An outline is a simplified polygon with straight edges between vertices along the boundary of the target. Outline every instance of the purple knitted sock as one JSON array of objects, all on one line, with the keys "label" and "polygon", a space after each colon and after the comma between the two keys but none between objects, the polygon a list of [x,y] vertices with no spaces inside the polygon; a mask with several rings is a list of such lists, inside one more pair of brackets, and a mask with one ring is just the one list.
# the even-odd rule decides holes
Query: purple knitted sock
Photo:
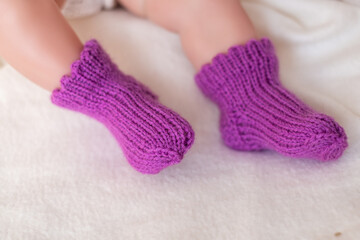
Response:
[{"label": "purple knitted sock", "polygon": [[213,60],[211,64],[204,65],[201,70],[196,76],[196,82],[205,94],[217,104],[221,111],[220,129],[225,144],[232,148],[240,150],[252,150],[271,149],[288,156],[313,158],[323,160],[338,159],[347,146],[347,139],[343,129],[330,117],[314,111],[282,86],[278,78],[278,61],[272,44],[269,39],[263,39],[259,41],[253,40],[242,46],[234,46],[230,48],[227,54],[218,54]]},{"label": "purple knitted sock", "polygon": [[130,164],[141,173],[154,174],[168,166],[179,163],[194,141],[194,133],[188,122],[176,113],[159,103],[156,96],[146,87],[130,76],[123,74],[112,61],[96,40],[90,40],[85,45],[79,60],[73,63],[71,69],[71,76],[64,76],[61,80],[61,88],[53,91],[51,100],[54,104],[69,109],[80,112],[96,119],[104,124],[112,133],[119,143]]}]

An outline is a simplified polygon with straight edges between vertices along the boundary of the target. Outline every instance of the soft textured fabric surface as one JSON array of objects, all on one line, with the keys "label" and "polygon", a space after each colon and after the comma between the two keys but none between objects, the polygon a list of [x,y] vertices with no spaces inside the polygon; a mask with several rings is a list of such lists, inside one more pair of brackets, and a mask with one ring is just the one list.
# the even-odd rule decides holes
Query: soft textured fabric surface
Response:
[{"label": "soft textured fabric surface", "polygon": [[258,40],[251,40],[244,44],[230,47],[226,53],[221,53],[215,56],[210,63],[204,65],[195,77],[197,84],[204,93],[220,107],[220,131],[225,144],[235,150],[256,151],[271,149],[291,158],[307,158],[325,161],[338,159],[348,145],[346,135],[343,128],[332,118],[324,114],[316,112],[300,100],[284,87],[279,79],[279,66],[276,51],[270,39],[265,38]]},{"label": "soft textured fabric surface", "polygon": [[103,9],[111,9],[115,7],[116,5],[116,0],[66,0],[63,5],[61,11],[64,16],[68,18],[76,18],[88,16],[97,13]]},{"label": "soft textured fabric surface", "polygon": [[254,0],[243,2],[261,36],[270,37],[278,51],[281,78],[284,85],[313,108],[334,117],[344,128],[348,136],[349,147],[341,159],[324,163],[305,159],[294,160],[274,152],[256,153],[238,152],[223,146],[218,128],[219,112],[216,106],[203,96],[196,86],[193,78],[195,71],[183,55],[178,37],[159,28],[148,22],[121,11],[102,13],[94,17],[73,21],[73,25],[83,41],[96,37],[120,67],[147,85],[159,96],[160,100],[189,120],[196,133],[196,142],[180,164],[171,167],[154,176],[141,175],[129,166],[116,141],[104,126],[88,117],[56,107],[50,101],[50,94],[26,80],[7,65],[0,70],[0,240],[33,239],[84,239],[88,240],[109,239],[188,239],[321,240],[338,239],[355,240],[360,239],[360,79],[360,27],[360,8],[339,1],[323,0]]}]

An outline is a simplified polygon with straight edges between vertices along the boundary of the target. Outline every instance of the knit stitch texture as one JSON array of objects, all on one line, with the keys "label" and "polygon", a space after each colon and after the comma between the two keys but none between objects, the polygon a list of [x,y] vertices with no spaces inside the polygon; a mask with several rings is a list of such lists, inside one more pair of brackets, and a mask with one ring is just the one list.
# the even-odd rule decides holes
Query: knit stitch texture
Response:
[{"label": "knit stitch texture", "polygon": [[96,40],[91,40],[86,43],[79,59],[72,64],[70,76],[64,75],[61,80],[61,88],[53,91],[51,99],[53,104],[85,114],[96,119],[105,125],[112,133],[120,145],[129,163],[139,172],[147,174],[155,174],[168,166],[179,163],[194,141],[194,133],[188,122],[176,113],[158,102],[157,97],[145,86],[137,81],[133,77],[126,75],[120,71]]},{"label": "knit stitch texture", "polygon": [[336,159],[340,157],[347,146],[347,138],[342,127],[329,116],[316,112],[306,105],[294,95],[282,86],[279,80],[278,61],[273,45],[269,39],[264,38],[258,41],[252,40],[245,44],[231,47],[226,54],[217,54],[211,63],[204,65],[195,78],[198,85],[204,93],[219,106],[221,113],[220,128],[224,142],[227,146],[239,150],[254,150],[271,149],[288,156],[299,158],[312,158],[322,160]]}]

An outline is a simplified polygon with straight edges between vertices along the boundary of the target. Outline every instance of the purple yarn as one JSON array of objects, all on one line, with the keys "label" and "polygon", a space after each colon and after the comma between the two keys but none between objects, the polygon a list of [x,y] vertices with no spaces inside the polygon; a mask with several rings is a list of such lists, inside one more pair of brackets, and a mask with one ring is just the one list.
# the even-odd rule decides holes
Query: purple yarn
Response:
[{"label": "purple yarn", "polygon": [[138,82],[132,77],[121,72],[96,40],[91,40],[86,43],[79,59],[72,64],[70,76],[63,76],[61,80],[61,88],[53,91],[51,99],[54,104],[69,109],[80,112],[96,119],[104,124],[113,134],[122,148],[130,164],[141,173],[156,174],[166,167],[180,162],[184,155],[190,148],[194,140],[194,133],[188,122],[176,113],[159,103],[156,96],[145,86]]},{"label": "purple yarn", "polygon": [[204,65],[201,70],[196,76],[196,82],[203,92],[220,107],[221,113],[220,128],[224,142],[227,146],[239,150],[254,150],[271,149],[288,156],[299,158],[312,158],[322,160],[336,159],[340,157],[347,146],[347,138],[342,127],[329,116],[316,112],[283,87],[279,80],[278,63],[274,48],[270,40],[265,38],[259,41],[253,40],[242,46],[232,46],[226,54],[218,54],[213,60],[211,64]]}]

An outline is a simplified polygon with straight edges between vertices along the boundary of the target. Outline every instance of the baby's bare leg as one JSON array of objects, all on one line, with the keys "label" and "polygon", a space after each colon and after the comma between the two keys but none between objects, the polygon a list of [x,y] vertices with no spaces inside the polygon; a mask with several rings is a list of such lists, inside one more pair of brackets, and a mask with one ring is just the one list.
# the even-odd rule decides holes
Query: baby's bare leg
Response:
[{"label": "baby's bare leg", "polygon": [[140,16],[145,17],[152,21],[169,30],[179,33],[180,35],[183,47],[186,54],[198,71],[203,64],[210,61],[216,54],[227,51],[229,47],[238,44],[243,44],[256,37],[255,31],[249,19],[238,0],[120,0],[121,3],[131,11]]},{"label": "baby's bare leg", "polygon": [[[50,91],[60,86],[59,80],[65,74],[70,73],[70,66],[72,62],[78,58],[83,47],[82,44],[72,29],[62,15],[54,0],[0,0],[0,55],[11,65],[26,77],[40,86]],[[59,0],[59,3],[63,2]]]}]

